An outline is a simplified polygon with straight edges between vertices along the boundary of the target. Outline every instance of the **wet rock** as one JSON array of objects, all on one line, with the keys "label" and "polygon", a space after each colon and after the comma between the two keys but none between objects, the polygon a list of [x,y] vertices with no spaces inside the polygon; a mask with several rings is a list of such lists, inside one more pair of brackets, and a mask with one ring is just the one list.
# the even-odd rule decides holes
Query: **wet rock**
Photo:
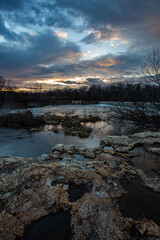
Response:
[{"label": "wet rock", "polygon": [[124,144],[122,145],[129,145],[130,141],[129,143],[129,138],[127,136],[123,136],[123,135],[121,136],[109,136],[105,139],[102,141],[104,142],[106,146],[120,145]]},{"label": "wet rock", "polygon": [[45,161],[48,156],[47,154],[43,154],[36,159],[39,161]]},{"label": "wet rock", "polygon": [[119,152],[122,151],[124,152],[125,151],[127,152],[133,148],[137,146],[150,145],[157,144],[155,143],[160,144],[160,134],[158,131],[157,133],[151,132],[147,132],[145,133],[141,133],[135,134],[128,136],[109,136],[102,141],[100,145],[103,147],[104,146],[111,146],[117,148],[119,148]]},{"label": "wet rock", "polygon": [[131,136],[131,137],[136,138],[140,138],[141,139],[150,137],[155,138],[159,138],[160,136],[160,132],[142,132],[140,133],[136,133],[132,135]]},{"label": "wet rock", "polygon": [[76,151],[76,149],[74,145],[65,145],[64,147],[64,151],[69,154],[71,155],[75,153]]},{"label": "wet rock", "polygon": [[117,152],[123,153],[127,153],[133,148],[130,146],[122,146],[118,147],[114,150]]},{"label": "wet rock", "polygon": [[[66,232],[72,228],[72,235],[69,239],[83,240],[88,239],[97,240],[118,240],[156,239],[159,235],[159,207],[160,177],[148,177],[143,170],[138,170],[130,163],[129,158],[130,154],[134,154],[129,149],[136,147],[138,143],[145,148],[153,147],[148,143],[156,142],[159,138],[149,133],[146,138],[142,138],[135,136],[119,136],[107,137],[103,143],[99,148],[93,149],[80,148],[69,145],[58,144],[53,148],[53,152],[47,156],[43,156],[47,161],[32,159],[6,157],[0,158],[0,201],[1,205],[0,220],[0,240],[17,239],[31,239],[31,232],[37,237],[37,232],[39,232],[38,239],[43,235],[42,231],[51,233],[53,228],[55,235],[56,230],[55,225],[50,228],[51,218],[61,213],[70,213],[70,221]],[[127,187],[122,183],[122,179],[131,181]],[[117,149],[113,156],[104,152]],[[132,183],[132,179],[136,176],[139,176],[140,181]],[[46,221],[49,228],[48,232],[45,227],[45,222],[42,221]],[[102,156],[97,154],[103,152]],[[61,237],[60,232],[57,237]],[[66,240],[69,235],[65,235]],[[61,224],[62,230],[64,224]],[[124,206],[122,211],[122,205]]]},{"label": "wet rock", "polygon": [[104,147],[103,152],[104,150],[104,153],[114,154],[114,148],[110,146],[111,147],[106,147],[108,146]]},{"label": "wet rock", "polygon": [[57,144],[56,146],[52,148],[52,152],[58,151],[59,152],[63,152],[65,148],[66,147],[62,144]]},{"label": "wet rock", "polygon": [[148,151],[155,154],[160,155],[160,148],[154,147],[149,147],[151,148],[147,148],[147,152]]},{"label": "wet rock", "polygon": [[95,156],[95,155],[92,149],[88,149],[88,147],[85,151],[84,156],[87,158],[93,158],[94,160]]}]

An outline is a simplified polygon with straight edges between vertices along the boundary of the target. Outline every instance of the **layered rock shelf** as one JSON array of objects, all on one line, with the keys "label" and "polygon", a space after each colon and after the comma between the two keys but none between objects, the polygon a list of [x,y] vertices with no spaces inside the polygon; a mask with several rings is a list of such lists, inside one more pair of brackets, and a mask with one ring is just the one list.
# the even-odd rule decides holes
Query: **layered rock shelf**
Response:
[{"label": "layered rock shelf", "polygon": [[[139,157],[135,149],[142,148],[145,152],[160,155],[160,133],[146,132],[127,136],[111,136],[107,137],[103,140],[98,148],[93,149],[79,148],[72,145],[67,145],[59,144],[53,147],[52,153],[48,155],[44,154],[36,159],[30,158],[0,157],[0,240],[37,239],[44,239],[46,230],[46,239],[68,239],[83,240],[87,239],[92,240],[107,240],[150,239],[160,239],[160,217],[158,213],[160,204],[160,184],[159,169],[156,165],[153,176],[149,176],[141,169],[135,166],[131,161],[132,158]],[[137,209],[129,205],[130,200],[129,195],[139,203],[143,197],[143,189],[144,189],[146,200],[149,192],[150,200],[149,204],[153,203],[150,207],[151,211],[146,213],[146,208]],[[153,205],[154,211],[152,212]]]}]

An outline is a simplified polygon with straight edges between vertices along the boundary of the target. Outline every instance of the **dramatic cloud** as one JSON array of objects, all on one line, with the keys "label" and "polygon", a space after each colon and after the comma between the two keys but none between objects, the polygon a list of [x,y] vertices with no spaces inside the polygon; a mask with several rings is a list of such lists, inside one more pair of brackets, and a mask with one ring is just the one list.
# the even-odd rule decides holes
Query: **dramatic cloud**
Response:
[{"label": "dramatic cloud", "polygon": [[76,83],[80,85],[84,83],[88,85],[96,84],[103,84],[107,81],[118,81],[141,77],[141,65],[148,54],[156,47],[160,48],[160,26],[159,28],[160,16],[159,12],[160,6],[160,0],[113,0],[89,0],[85,1],[75,0],[0,0],[0,72],[4,77],[13,79],[16,83],[30,84],[35,81],[48,82],[48,84],[55,82],[55,86],[68,84],[73,85]]},{"label": "dramatic cloud", "polygon": [[85,80],[87,85],[105,85],[104,81],[102,79],[98,78],[86,78]]},{"label": "dramatic cloud", "polygon": [[[112,1],[110,0],[91,0],[87,1],[71,0],[56,0],[56,4],[61,8],[66,9],[74,16],[79,16],[83,17],[87,25],[87,27],[96,31],[88,35],[84,40],[88,43],[92,42],[97,41],[97,33],[99,34],[98,39],[110,39],[112,36],[119,35],[119,37],[129,39],[135,43],[136,37],[141,37],[145,41],[150,43],[150,39],[154,40],[154,43],[159,43],[160,32],[159,25],[160,16],[159,14],[160,4],[160,0],[140,0],[132,0],[134,1],[126,0],[127,1],[117,0]],[[145,37],[148,36],[148,38]]]},{"label": "dramatic cloud", "polygon": [[24,35],[25,41],[23,46],[16,46],[16,44],[10,45],[6,45],[0,46],[0,67],[2,70],[5,69],[9,71],[17,71],[17,76],[21,70],[29,71],[29,69],[34,69],[36,66],[54,64],[54,65],[61,64],[66,64],[77,61],[81,54],[78,47],[73,43],[66,41],[61,40],[55,33],[49,31],[35,35],[26,34]]},{"label": "dramatic cloud", "polygon": [[[126,55],[122,54],[118,56],[110,55],[110,54],[102,57],[93,59],[91,60],[81,61],[80,63],[63,65],[51,66],[38,66],[30,71],[27,76],[28,77],[34,76],[34,77],[38,78],[47,76],[47,78],[58,78],[63,79],[68,78],[75,78],[80,77],[84,82],[87,78],[88,84],[88,85],[93,84],[99,84],[104,83],[100,80],[113,81],[118,79],[120,80],[125,77],[130,77],[140,73],[140,67],[142,63],[143,56],[138,56],[130,52],[129,51]],[[99,77],[93,77],[94,76],[101,76]],[[120,75],[122,77],[117,77]],[[92,76],[92,77],[88,77],[88,76]]]}]

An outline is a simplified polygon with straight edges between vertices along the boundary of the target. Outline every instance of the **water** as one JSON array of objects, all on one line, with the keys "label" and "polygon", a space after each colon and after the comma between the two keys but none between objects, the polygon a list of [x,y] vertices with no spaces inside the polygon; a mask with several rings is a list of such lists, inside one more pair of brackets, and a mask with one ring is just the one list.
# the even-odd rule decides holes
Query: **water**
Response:
[{"label": "water", "polygon": [[67,240],[71,239],[71,228],[70,224],[71,218],[69,213],[61,211],[57,213],[58,214],[48,216],[41,219],[32,224],[26,231],[26,233],[24,237],[20,240]]},{"label": "water", "polygon": [[150,219],[154,220],[159,226],[160,224],[160,193],[157,193],[145,187],[141,184],[141,180],[138,178],[131,180],[131,182],[127,182],[122,184],[128,193],[121,199],[120,204],[121,211],[123,216],[126,217],[130,217],[136,220],[139,220],[143,218]]},{"label": "water", "polygon": [[[2,128],[0,128],[0,156],[8,156],[31,157],[37,157],[42,154],[46,154],[50,153],[52,148],[57,144],[61,143],[66,145],[71,144],[82,147],[87,147],[91,148],[98,147],[100,142],[100,139],[104,139],[107,135],[115,135],[130,134],[136,132],[135,127],[131,126],[125,122],[115,125],[108,124],[107,122],[102,121],[95,123],[87,123],[86,125],[93,128],[93,130],[89,138],[82,139],[76,136],[65,135],[63,131],[56,133],[48,126],[44,127],[43,131],[35,132],[30,132],[25,130]],[[95,105],[69,105],[49,106],[38,108],[31,108],[30,110],[36,115],[41,115],[45,113],[55,114],[60,114],[73,113],[76,115],[84,115],[91,114],[100,116],[105,112],[106,114],[106,108],[104,108],[105,104],[97,104]],[[23,111],[21,110],[12,110],[12,112]]]},{"label": "water", "polygon": [[[97,114],[97,112],[102,114],[102,112],[105,112],[108,107],[108,105],[106,104],[94,104],[92,105],[65,105],[49,106],[32,108],[28,108],[27,110],[29,110],[35,115],[41,115],[45,113],[60,114],[68,114],[72,113],[75,115],[82,115]],[[12,113],[25,111],[26,109],[10,109],[12,110],[6,109],[0,109],[0,114],[5,114],[6,111],[7,115],[9,112]]]},{"label": "water", "polygon": [[146,151],[142,148],[136,148],[133,150],[129,152],[136,154],[134,155],[138,155],[136,156],[130,159],[130,160],[133,164],[135,167],[135,168],[143,170],[143,171],[146,175],[150,177],[155,177],[159,175],[155,172],[156,169],[160,169],[160,159],[159,155],[153,154]]},{"label": "water", "polygon": [[52,131],[47,131],[29,132],[24,130],[20,130],[4,128],[0,128],[0,156],[7,156],[28,157],[37,157],[41,155],[42,154],[46,154],[50,153],[53,146],[60,143],[67,145],[68,144],[74,144],[75,146],[86,147],[98,147],[100,142],[100,140],[95,137],[92,136],[88,138],[84,139],[82,139],[76,136],[73,136],[65,135],[64,132],[55,133]]},{"label": "water", "polygon": [[69,201],[72,202],[76,202],[77,200],[82,198],[85,193],[90,192],[90,191],[92,187],[92,185],[88,183],[89,184],[85,184],[75,185],[74,183],[70,183],[69,186],[69,192],[68,190],[69,196]]}]

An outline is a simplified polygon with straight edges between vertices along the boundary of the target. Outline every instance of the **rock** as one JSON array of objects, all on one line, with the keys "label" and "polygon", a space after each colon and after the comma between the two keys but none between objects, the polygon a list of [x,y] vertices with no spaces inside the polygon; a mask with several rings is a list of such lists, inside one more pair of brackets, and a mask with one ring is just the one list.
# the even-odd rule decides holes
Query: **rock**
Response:
[{"label": "rock", "polygon": [[137,133],[130,136],[133,138],[137,138],[144,139],[149,137],[154,138],[160,138],[160,132],[140,132],[142,133]]},{"label": "rock", "polygon": [[11,215],[5,211],[4,211],[0,213],[0,239],[5,240],[15,240],[15,236],[22,237],[24,230],[24,224],[19,221],[16,217]]},{"label": "rock", "polygon": [[115,151],[117,152],[124,153],[128,153],[132,148],[130,145],[128,146],[121,146],[116,148]]},{"label": "rock", "polygon": [[43,154],[36,159],[39,161],[45,161],[48,156],[47,154]]},{"label": "rock", "polygon": [[64,147],[65,151],[74,151],[76,149],[74,145],[72,144],[70,145],[65,145]]},{"label": "rock", "polygon": [[111,147],[106,147],[108,146],[104,147],[103,152],[104,150],[104,153],[114,154],[114,150],[113,147],[109,146]]},{"label": "rock", "polygon": [[64,148],[64,150],[67,154],[72,155],[76,153],[76,149],[74,145],[65,145]]},{"label": "rock", "polygon": [[86,148],[84,155],[86,158],[93,158],[94,160],[95,156],[95,155],[92,149],[90,149]]},{"label": "rock", "polygon": [[[144,174],[142,170],[137,170],[129,163],[130,149],[139,144],[149,144],[158,141],[159,137],[149,133],[146,138],[140,135],[125,137],[127,136],[118,136],[106,137],[104,145],[94,149],[78,148],[73,145],[68,145],[58,144],[53,149],[53,153],[48,155],[44,154],[37,159],[16,158],[12,157],[0,157],[0,240],[23,239],[24,233],[34,221],[38,221],[43,217],[54,215],[60,211],[69,213],[71,221],[72,235],[71,239],[82,240],[88,239],[97,240],[114,240],[118,239],[120,240],[137,239],[143,237],[143,239],[156,239],[156,237],[160,237],[159,232],[159,226],[153,222],[145,219],[137,220],[125,218],[120,213],[119,199],[123,197],[127,193],[121,184],[124,179],[129,180],[137,175],[141,180],[142,184],[148,187],[154,191],[160,192],[160,178],[150,178]],[[89,159],[78,160],[75,156],[70,156],[71,153],[83,155]],[[96,153],[103,152],[104,157],[97,156],[95,160]],[[78,195],[72,202],[71,194]],[[108,154],[108,152],[116,154],[116,157]],[[127,157],[122,159],[119,155]]]},{"label": "rock", "polygon": [[119,152],[126,152],[126,153],[136,146],[141,145],[141,146],[146,145],[151,145],[156,143],[160,144],[160,132],[155,133],[153,132],[148,132],[144,133],[139,133],[128,136],[110,136],[106,137],[102,142],[101,140],[100,146],[102,147],[106,146],[110,146],[114,148],[118,149]]},{"label": "rock", "polygon": [[97,199],[96,200],[94,196],[89,199],[83,202],[80,207],[75,206],[72,211],[73,218],[71,219],[74,233],[74,239],[105,239],[109,240],[114,239],[127,239],[122,231],[118,230],[120,229],[121,221],[119,217],[112,209],[112,205],[110,201],[107,197],[101,197]]},{"label": "rock", "polygon": [[104,142],[106,146],[111,146],[118,145],[116,146],[121,145],[129,145],[130,141],[129,143],[129,138],[127,136],[123,136],[124,135],[120,136],[109,136],[105,139],[102,141]]},{"label": "rock", "polygon": [[160,148],[154,147],[150,147],[146,149],[148,150],[147,151],[155,154],[160,155]]},{"label": "rock", "polygon": [[160,237],[160,226],[159,226],[155,223],[152,221],[147,220],[149,221],[140,222],[139,227],[139,231],[142,236],[147,232],[147,233],[149,236],[153,236]]},{"label": "rock", "polygon": [[52,152],[58,151],[59,152],[63,152],[65,148],[66,147],[62,144],[57,144],[56,146],[52,148]]}]

